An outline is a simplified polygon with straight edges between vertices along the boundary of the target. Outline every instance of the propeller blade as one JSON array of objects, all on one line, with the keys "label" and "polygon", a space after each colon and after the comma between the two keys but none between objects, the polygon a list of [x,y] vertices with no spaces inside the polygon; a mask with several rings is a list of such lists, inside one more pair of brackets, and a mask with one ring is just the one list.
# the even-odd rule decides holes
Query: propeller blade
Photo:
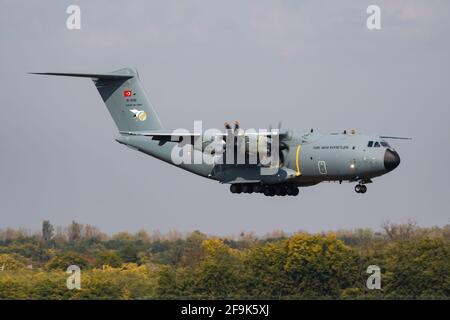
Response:
[{"label": "propeller blade", "polygon": [[289,150],[289,149],[288,145],[282,142],[280,142],[280,150]]},{"label": "propeller blade", "polygon": [[236,120],[234,123],[234,132],[235,134],[239,133],[240,126],[239,121]]}]

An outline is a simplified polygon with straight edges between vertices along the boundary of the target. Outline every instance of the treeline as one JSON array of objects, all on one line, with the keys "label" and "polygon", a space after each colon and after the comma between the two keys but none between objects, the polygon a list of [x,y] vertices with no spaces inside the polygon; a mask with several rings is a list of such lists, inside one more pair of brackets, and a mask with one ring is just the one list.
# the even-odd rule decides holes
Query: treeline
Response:
[{"label": "treeline", "polygon": [[[381,232],[363,229],[315,234],[300,232],[290,235],[278,231],[260,238],[243,232],[240,236],[220,238],[206,235],[198,231],[185,235],[175,232],[165,235],[155,232],[140,231],[134,234],[124,232],[109,236],[103,233],[95,227],[74,222],[66,228],[56,228],[48,221],[43,221],[41,232],[34,233],[24,230],[0,229],[0,299],[176,299],[187,298],[210,299],[217,298],[326,299],[450,299],[450,225],[442,227],[422,228],[413,223],[397,224],[384,223]],[[65,284],[69,275],[65,272],[71,264],[81,267],[81,290],[69,290]],[[368,289],[366,283],[369,275],[366,268],[371,265],[379,266],[381,270],[381,289]]]}]

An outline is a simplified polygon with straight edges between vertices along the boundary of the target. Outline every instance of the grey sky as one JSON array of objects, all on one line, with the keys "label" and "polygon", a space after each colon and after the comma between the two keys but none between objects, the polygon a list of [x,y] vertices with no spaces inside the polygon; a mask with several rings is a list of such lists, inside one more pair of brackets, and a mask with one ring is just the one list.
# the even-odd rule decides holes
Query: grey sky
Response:
[{"label": "grey sky", "polygon": [[[241,231],[253,231],[260,234],[278,229],[290,232],[301,229],[311,231],[361,227],[378,228],[383,220],[398,222],[412,219],[425,226],[449,224],[450,90],[450,1],[443,1],[170,1],[35,1],[1,0],[0,23],[0,120],[0,228],[19,227],[38,229],[43,219],[50,219],[54,224],[65,225],[74,220],[95,225],[107,232],[146,230],[199,230],[215,234],[235,234]],[[166,128],[193,128],[193,120],[204,120],[204,127],[221,128],[224,121],[240,120],[243,127],[260,128],[282,121],[283,127],[327,132],[355,128],[360,132],[412,136],[412,142],[393,142],[403,162],[394,172],[375,180],[364,197],[355,193],[351,184],[325,184],[303,189],[298,197],[269,198],[259,195],[232,195],[226,186],[204,179],[123,147],[114,141],[117,131],[92,82],[86,79],[39,77],[25,74],[30,71],[107,72],[127,66],[137,66],[144,85]],[[65,28],[66,7],[77,3],[82,9],[82,31],[70,31]],[[366,27],[366,9],[371,3],[381,6],[382,31],[368,31]]]}]

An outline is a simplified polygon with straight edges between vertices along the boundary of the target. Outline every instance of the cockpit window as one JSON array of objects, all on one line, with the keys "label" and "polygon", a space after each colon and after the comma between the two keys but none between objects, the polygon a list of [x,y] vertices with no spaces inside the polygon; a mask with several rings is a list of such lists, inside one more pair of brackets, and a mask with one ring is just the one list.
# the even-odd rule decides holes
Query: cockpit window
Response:
[{"label": "cockpit window", "polygon": [[369,141],[368,143],[368,147],[372,147],[373,145],[373,141]]},{"label": "cockpit window", "polygon": [[377,140],[374,145],[374,147],[380,147],[380,144]]},{"label": "cockpit window", "polygon": [[384,147],[390,147],[390,146],[387,142],[383,141],[381,141],[381,145]]}]

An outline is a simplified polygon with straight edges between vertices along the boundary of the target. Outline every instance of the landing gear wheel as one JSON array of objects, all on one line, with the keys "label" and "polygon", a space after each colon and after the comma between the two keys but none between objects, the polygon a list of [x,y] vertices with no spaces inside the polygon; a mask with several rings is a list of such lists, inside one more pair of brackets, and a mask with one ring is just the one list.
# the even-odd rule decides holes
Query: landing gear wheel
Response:
[{"label": "landing gear wheel", "polygon": [[252,187],[248,185],[243,185],[242,188],[242,192],[245,193],[249,193],[253,192]]},{"label": "landing gear wheel", "polygon": [[273,187],[271,186],[267,186],[264,190],[264,195],[267,196],[273,196],[275,195],[275,191]]},{"label": "landing gear wheel", "polygon": [[258,184],[259,185],[254,185],[253,188],[253,192],[258,193],[259,193],[263,192],[263,188],[262,186]]},{"label": "landing gear wheel", "polygon": [[237,193],[238,194],[242,192],[241,186],[236,184],[232,184],[230,187],[230,191],[233,193]]},{"label": "landing gear wheel", "polygon": [[360,193],[364,194],[367,190],[367,187],[365,185],[361,185],[360,192]]},{"label": "landing gear wheel", "polygon": [[359,193],[363,193],[362,194],[366,192],[367,191],[367,187],[363,184],[359,184],[355,186],[355,192]]},{"label": "landing gear wheel", "polygon": [[288,185],[286,190],[287,194],[287,195],[292,196],[297,196],[299,194],[299,190],[297,186],[295,185]]},{"label": "landing gear wheel", "polygon": [[278,185],[274,187],[275,195],[280,196],[282,195],[283,191],[283,186],[278,186]]}]

